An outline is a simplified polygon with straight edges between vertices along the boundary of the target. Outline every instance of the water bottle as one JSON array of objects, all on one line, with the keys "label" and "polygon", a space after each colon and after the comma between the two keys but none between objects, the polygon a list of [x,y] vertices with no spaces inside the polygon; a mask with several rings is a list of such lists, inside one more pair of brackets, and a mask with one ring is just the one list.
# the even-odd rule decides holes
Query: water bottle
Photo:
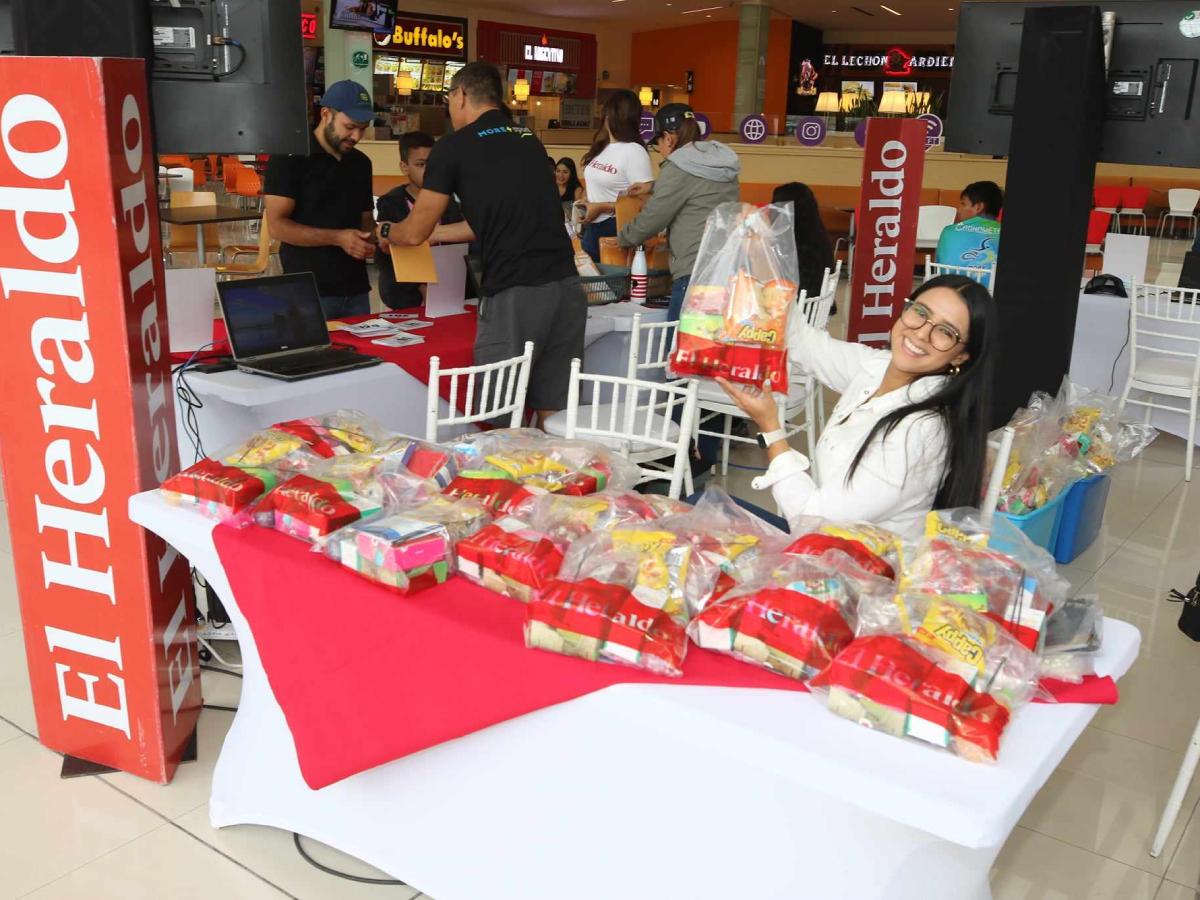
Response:
[{"label": "water bottle", "polygon": [[634,302],[643,302],[647,299],[648,279],[648,270],[645,252],[643,247],[639,244],[634,257],[631,270],[631,284],[630,299]]}]

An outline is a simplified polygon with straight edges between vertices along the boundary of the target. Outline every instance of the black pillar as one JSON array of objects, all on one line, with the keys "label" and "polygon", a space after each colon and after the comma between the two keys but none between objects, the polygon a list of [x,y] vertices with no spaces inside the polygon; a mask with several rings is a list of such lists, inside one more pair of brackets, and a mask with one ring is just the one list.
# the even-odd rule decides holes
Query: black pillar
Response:
[{"label": "black pillar", "polygon": [[1055,393],[1069,368],[1101,130],[1105,81],[1100,10],[1094,6],[1050,6],[1025,8],[1006,186],[1006,193],[995,293],[1001,324],[1001,336],[992,424],[1002,425],[1035,389]]}]

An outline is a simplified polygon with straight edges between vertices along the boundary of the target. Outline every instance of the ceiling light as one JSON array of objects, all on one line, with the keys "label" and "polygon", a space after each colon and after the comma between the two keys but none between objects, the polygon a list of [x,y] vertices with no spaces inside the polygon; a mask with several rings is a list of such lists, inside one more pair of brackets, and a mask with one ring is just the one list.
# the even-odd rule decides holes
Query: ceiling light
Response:
[{"label": "ceiling light", "polygon": [[900,16],[903,14],[883,4],[880,4],[880,7],[884,10],[896,16]]},{"label": "ceiling light", "polygon": [[[719,6],[710,7],[688,10],[681,13],[682,15],[686,15],[698,13],[710,13],[711,11],[723,9],[725,7]],[[710,15],[705,17],[711,17]]]}]

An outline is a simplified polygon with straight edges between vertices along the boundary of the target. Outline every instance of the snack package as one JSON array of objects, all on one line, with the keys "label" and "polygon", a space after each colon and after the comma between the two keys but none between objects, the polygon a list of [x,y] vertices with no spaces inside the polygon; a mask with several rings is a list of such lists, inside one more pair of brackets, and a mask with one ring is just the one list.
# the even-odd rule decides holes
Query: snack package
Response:
[{"label": "snack package", "polygon": [[786,349],[789,314],[797,295],[799,275],[792,225],[793,213],[789,204],[760,207],[739,203],[720,204],[709,214],[695,267],[681,313],[676,349],[671,367],[679,375],[723,376],[732,381],[760,386],[767,381],[784,391],[789,383]]},{"label": "snack package", "polygon": [[546,493],[543,488],[523,484],[515,480],[507,473],[498,469],[473,470],[469,469],[460,471],[443,492],[447,496],[478,500],[498,515],[517,516],[527,513],[533,502]]},{"label": "snack package", "polygon": [[364,414],[354,410],[341,410],[329,414],[286,421],[272,425],[272,430],[281,431],[299,438],[317,455],[324,458],[355,453],[370,453],[387,440],[388,436],[379,425]]},{"label": "snack package", "polygon": [[409,471],[422,478],[430,479],[436,483],[439,489],[445,489],[458,474],[459,468],[454,453],[450,448],[420,440],[404,437],[390,438],[381,444],[374,452],[386,459],[397,459]]},{"label": "snack package", "polygon": [[1012,712],[1031,699],[1037,686],[1038,658],[993,621],[953,601],[928,595],[899,594],[889,601],[867,596],[859,606],[857,637],[835,657],[829,667],[809,683],[812,688],[825,693],[830,711],[889,734],[922,740],[973,761],[994,761]]},{"label": "snack package", "polygon": [[786,554],[761,556],[750,568],[743,582],[706,606],[688,625],[687,632],[697,646],[728,654],[785,676],[804,681],[824,670],[838,653],[853,640],[859,597],[871,593],[884,600],[891,594],[891,583],[858,567],[850,557],[832,549],[819,558]]},{"label": "snack package", "polygon": [[241,468],[268,468],[281,472],[292,472],[305,471],[321,459],[300,438],[289,433],[270,428],[255,432],[235,446],[217,454],[216,460],[224,464]]},{"label": "snack package", "polygon": [[496,520],[473,535],[460,541],[457,546],[457,564],[460,574],[469,580],[498,593],[525,602],[532,600],[558,575],[563,559],[562,551],[549,537],[534,530],[525,522],[511,515]]},{"label": "snack package", "polygon": [[379,514],[382,510],[382,503],[357,492],[351,480],[334,478],[327,480],[306,474],[295,474],[265,496],[254,512],[257,523],[310,542],[318,542],[335,531],[353,523]]},{"label": "snack package", "polygon": [[1079,684],[1086,675],[1095,675],[1095,658],[1102,645],[1103,612],[1095,595],[1065,599],[1047,618],[1040,670],[1041,677],[1052,678]]},{"label": "snack package", "polygon": [[280,477],[272,469],[234,466],[206,458],[163,481],[160,487],[161,494],[171,503],[192,506],[209,518],[240,526],[249,524],[248,512],[262,495],[276,486]]},{"label": "snack package", "polygon": [[484,527],[490,520],[490,512],[480,504],[467,500],[456,500],[435,496],[425,502],[405,510],[348,526],[335,533],[325,544],[326,556],[373,581],[404,593],[410,593],[445,582],[455,569],[455,545]]},{"label": "snack package", "polygon": [[579,582],[555,580],[527,607],[524,629],[526,646],[600,662],[620,663],[667,676],[680,677],[687,647],[684,625],[665,611],[643,604],[626,585],[589,578]]},{"label": "snack package", "polygon": [[980,512],[972,508],[933,511],[927,515],[925,534],[901,575],[901,589],[939,595],[963,604],[997,621],[1030,650],[1037,650],[1048,613],[1065,598],[1070,585],[1058,575],[1052,556],[1032,543],[1016,526],[1002,517],[996,517],[989,527],[984,525]]},{"label": "snack package", "polygon": [[858,566],[883,578],[893,580],[903,555],[903,545],[899,536],[889,531],[866,523],[843,524],[814,521],[814,527],[807,533],[803,533],[786,548],[785,552],[798,555],[819,556],[830,550],[837,550],[851,557]]},{"label": "snack package", "polygon": [[660,518],[657,508],[647,501],[647,497],[632,491],[606,491],[581,496],[559,493],[547,494],[538,498],[532,506],[527,518],[534,529],[547,535],[557,542],[565,544],[596,531],[610,531],[619,527],[647,522]]}]

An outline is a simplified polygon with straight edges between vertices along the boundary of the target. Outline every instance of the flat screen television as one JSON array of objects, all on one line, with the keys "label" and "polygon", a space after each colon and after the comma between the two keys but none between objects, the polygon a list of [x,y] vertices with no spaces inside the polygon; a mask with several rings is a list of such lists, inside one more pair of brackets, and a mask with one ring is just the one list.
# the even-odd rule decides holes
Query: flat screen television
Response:
[{"label": "flat screen television", "polygon": [[396,10],[396,0],[328,0],[330,13],[329,24],[331,28],[338,29],[373,32],[392,32]]},{"label": "flat screen television", "polygon": [[1107,63],[1105,105],[1099,160],[1114,163],[1200,167],[1200,18],[1193,0],[1112,0],[1092,3],[1025,4],[1001,2],[965,2],[960,5],[954,64],[947,115],[945,150],[1007,157],[1015,99],[1024,11],[1033,6],[1085,5],[1098,7],[1105,18],[1105,52]]}]

